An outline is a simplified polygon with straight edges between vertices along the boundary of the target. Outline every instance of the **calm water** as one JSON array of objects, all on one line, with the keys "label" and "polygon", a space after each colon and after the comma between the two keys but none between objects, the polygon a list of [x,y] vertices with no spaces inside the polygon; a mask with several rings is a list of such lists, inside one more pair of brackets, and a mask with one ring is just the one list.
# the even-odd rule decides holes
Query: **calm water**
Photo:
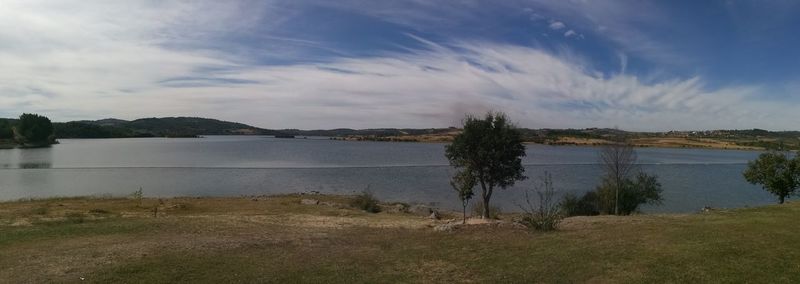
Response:
[{"label": "calm water", "polygon": [[[444,156],[444,144],[334,141],[325,139],[280,139],[251,136],[212,136],[200,139],[174,139],[160,138],[83,140],[63,139],[51,148],[0,150],[0,201],[30,197],[97,195],[126,195],[142,187],[146,196],[158,197],[181,196],[234,196],[317,191],[325,193],[347,194],[360,191],[368,187],[382,200],[428,203],[444,207],[458,208],[459,201],[447,182],[451,170]],[[747,161],[756,157],[759,152],[686,149],[668,149],[647,148],[638,150],[643,171],[658,175],[664,189],[665,202],[662,206],[643,208],[648,212],[692,212],[705,206],[720,207],[741,207],[774,203],[775,199],[757,187],[747,184],[741,175]],[[513,210],[519,202],[524,188],[530,188],[546,170],[552,174],[556,189],[562,192],[582,193],[593,189],[600,179],[597,148],[585,147],[529,145],[525,159],[526,173],[531,178],[495,195],[494,200],[506,210]]]}]

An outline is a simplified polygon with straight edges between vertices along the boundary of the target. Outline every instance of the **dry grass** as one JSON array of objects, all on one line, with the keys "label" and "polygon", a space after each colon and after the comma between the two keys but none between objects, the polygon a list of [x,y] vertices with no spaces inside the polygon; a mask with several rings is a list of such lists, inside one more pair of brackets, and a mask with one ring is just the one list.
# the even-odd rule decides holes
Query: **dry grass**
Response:
[{"label": "dry grass", "polygon": [[[319,282],[367,283],[382,282],[524,282],[739,282],[743,281],[791,283],[800,280],[800,264],[792,260],[800,258],[800,237],[795,233],[800,224],[800,203],[693,215],[660,215],[577,217],[565,219],[561,230],[553,233],[531,233],[518,227],[492,223],[461,227],[453,232],[436,232],[431,227],[442,222],[404,213],[368,213],[338,205],[347,203],[347,197],[312,196],[331,205],[300,205],[300,199],[309,197],[293,195],[255,198],[203,198],[145,199],[141,207],[134,200],[94,198],[53,199],[0,203],[0,282],[18,283],[67,282],[117,283],[230,282],[272,282],[276,283]],[[154,218],[152,208],[157,206],[159,215]],[[82,221],[69,216],[82,215]]]},{"label": "dry grass", "polygon": [[758,150],[762,148],[737,145],[732,142],[713,139],[697,138],[685,138],[675,137],[673,138],[637,138],[632,141],[636,146],[649,147],[659,147],[682,148],[705,148],[724,149],[747,150]]}]

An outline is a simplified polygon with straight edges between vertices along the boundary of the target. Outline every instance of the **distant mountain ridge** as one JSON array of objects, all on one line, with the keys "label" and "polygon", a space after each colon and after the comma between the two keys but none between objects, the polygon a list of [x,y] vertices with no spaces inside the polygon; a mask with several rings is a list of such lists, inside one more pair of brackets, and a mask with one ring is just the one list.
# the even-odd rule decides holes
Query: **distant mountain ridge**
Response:
[{"label": "distant mountain ridge", "polygon": [[[322,136],[340,140],[414,142],[450,142],[461,130],[455,127],[441,128],[389,128],[351,129],[347,128],[311,130],[287,129],[277,130],[260,128],[241,123],[196,117],[163,117],[161,118],[144,118],[131,121],[112,118],[53,123],[55,138],[118,138],[141,137],[197,137],[201,135],[261,135],[285,137],[302,136]],[[650,132],[632,132],[607,128],[561,129],[537,129],[519,128],[525,142],[554,145],[604,145],[623,138],[637,146],[646,147],[714,148],[727,149],[749,149],[800,150],[800,131],[771,131],[760,129]],[[0,125],[15,125],[18,119],[0,119]],[[7,133],[0,132],[0,142],[10,139]]]},{"label": "distant mountain ridge", "polygon": [[197,117],[164,117],[162,118],[145,118],[128,121],[119,119],[110,118],[92,121],[88,120],[59,123],[54,123],[56,138],[114,138],[137,137],[196,137],[200,135],[284,135],[278,131],[260,128],[240,123]]}]

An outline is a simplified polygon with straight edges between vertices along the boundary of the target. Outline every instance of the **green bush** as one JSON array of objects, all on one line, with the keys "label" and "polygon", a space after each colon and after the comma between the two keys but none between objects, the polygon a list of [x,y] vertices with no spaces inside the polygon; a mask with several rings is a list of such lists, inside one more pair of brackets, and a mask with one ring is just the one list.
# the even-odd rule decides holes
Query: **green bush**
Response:
[{"label": "green bush", "polygon": [[[662,189],[660,184],[655,176],[648,175],[644,173],[640,173],[633,179],[626,179],[621,183],[619,195],[619,215],[628,215],[638,211],[639,206],[643,204],[651,204],[656,205],[661,204],[662,199],[661,195]],[[614,214],[615,209],[616,189],[607,178],[596,190],[598,197],[598,207],[601,213],[608,214]]]},{"label": "green bush", "polygon": [[538,204],[534,204],[530,198],[529,190],[525,190],[524,194],[525,205],[518,205],[524,212],[521,219],[518,222],[530,229],[541,231],[552,231],[557,229],[559,224],[563,220],[563,216],[560,207],[555,198],[555,190],[553,186],[552,179],[549,173],[545,172],[541,185],[536,187],[536,192],[538,196]]},{"label": "green bush", "polygon": [[352,207],[356,208],[372,213],[377,213],[381,211],[381,207],[379,205],[379,200],[368,190],[366,190],[361,193],[357,195],[353,199],[350,204]]},{"label": "green bush", "polygon": [[133,192],[129,197],[137,202],[137,207],[142,207],[143,193],[143,191],[141,187],[138,190]]},{"label": "green bush", "polygon": [[582,197],[578,198],[576,194],[569,193],[564,196],[560,204],[562,214],[565,216],[590,216],[599,215],[598,202],[598,197],[596,192],[591,191],[584,194]]}]

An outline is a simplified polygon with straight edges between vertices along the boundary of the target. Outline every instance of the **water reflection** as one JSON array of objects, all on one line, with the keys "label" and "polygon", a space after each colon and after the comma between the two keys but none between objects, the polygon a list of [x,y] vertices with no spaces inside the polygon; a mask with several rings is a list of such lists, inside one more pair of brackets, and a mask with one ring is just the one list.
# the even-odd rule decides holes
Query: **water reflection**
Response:
[{"label": "water reflection", "polygon": [[21,169],[38,169],[51,168],[52,164],[48,162],[22,162],[24,163],[19,163],[18,167]]},{"label": "water reflection", "polygon": [[18,156],[17,163],[17,168],[24,169],[43,169],[52,168],[53,153],[52,148],[36,148],[34,149],[21,149],[17,150]]}]

